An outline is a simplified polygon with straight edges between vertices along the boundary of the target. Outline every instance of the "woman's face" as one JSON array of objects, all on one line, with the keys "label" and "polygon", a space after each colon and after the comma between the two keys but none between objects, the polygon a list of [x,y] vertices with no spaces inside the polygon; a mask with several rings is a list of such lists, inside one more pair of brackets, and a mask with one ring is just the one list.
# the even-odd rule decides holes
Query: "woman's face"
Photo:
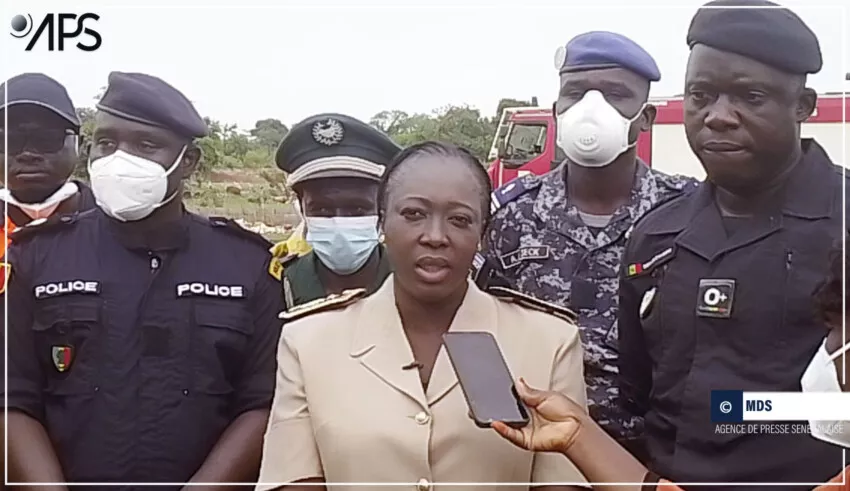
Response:
[{"label": "woman's face", "polygon": [[458,158],[439,155],[421,155],[404,162],[389,184],[384,224],[385,244],[393,266],[396,282],[416,299],[427,302],[444,300],[460,289],[465,288],[470,268],[482,234],[483,220],[481,205],[481,194],[475,174],[468,164]]}]

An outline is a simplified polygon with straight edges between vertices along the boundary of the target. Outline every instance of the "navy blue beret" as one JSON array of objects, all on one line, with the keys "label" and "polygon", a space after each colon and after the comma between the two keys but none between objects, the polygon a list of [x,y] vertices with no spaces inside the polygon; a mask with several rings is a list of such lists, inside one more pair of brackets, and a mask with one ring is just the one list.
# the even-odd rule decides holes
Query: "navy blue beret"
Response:
[{"label": "navy blue beret", "polygon": [[[687,35],[687,45],[692,48],[699,43],[719,50],[737,54],[788,73],[801,75],[820,72],[823,62],[817,36],[797,15],[787,8],[777,8],[778,4],[765,0],[717,0],[705,4],[693,17]],[[763,7],[759,8],[744,8],[740,7]],[[739,7],[735,8],[721,8],[717,7]]]},{"label": "navy blue beret", "polygon": [[192,139],[206,136],[208,129],[206,123],[188,99],[179,91],[159,78],[139,73],[112,72],[109,76],[107,90],[96,107],[100,110],[118,117],[153,126],[165,128],[180,136]]},{"label": "navy blue beret", "polygon": [[294,125],[281,142],[275,156],[277,166],[289,174],[287,183],[291,186],[307,180],[332,177],[358,177],[378,181],[395,155],[401,151],[400,147],[384,133],[370,125],[355,118],[341,114],[327,113],[312,116]]},{"label": "navy blue beret", "polygon": [[556,54],[556,65],[560,73],[610,68],[623,68],[631,71],[652,82],[659,81],[661,77],[659,69],[653,57],[636,43],[627,37],[616,33],[604,31],[591,31],[574,37],[565,47],[561,47]]},{"label": "navy blue beret", "polygon": [[0,97],[6,91],[7,102],[0,101],[0,110],[15,105],[27,104],[41,106],[51,111],[68,122],[74,130],[79,130],[80,122],[67,90],[57,81],[42,73],[24,73],[11,78],[0,86]]}]

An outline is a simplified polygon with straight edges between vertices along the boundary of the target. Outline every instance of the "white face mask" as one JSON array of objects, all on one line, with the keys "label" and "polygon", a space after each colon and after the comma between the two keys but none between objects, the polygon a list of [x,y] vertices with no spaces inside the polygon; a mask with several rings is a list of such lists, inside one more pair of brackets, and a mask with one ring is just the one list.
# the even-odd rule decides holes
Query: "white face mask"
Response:
[{"label": "white face mask", "polygon": [[[826,352],[825,343],[820,347],[801,378],[801,385],[803,392],[842,392],[834,362],[834,360],[850,349],[850,343],[830,355]],[[846,447],[850,447],[850,421],[810,421],[811,435],[819,440]],[[841,430],[828,432],[829,428]]]},{"label": "white face mask", "polygon": [[147,217],[154,211],[172,200],[177,192],[165,199],[168,183],[168,177],[179,165],[186,150],[185,146],[172,165],[166,170],[158,163],[118,150],[109,155],[90,162],[89,168],[92,190],[98,206],[108,215],[120,221],[136,221]]},{"label": "white face mask", "polygon": [[70,182],[66,182],[55,192],[41,203],[22,203],[15,198],[8,189],[0,190],[0,199],[10,204],[15,206],[32,219],[49,218],[62,202],[76,194],[79,190],[77,184]]},{"label": "white face mask", "polygon": [[344,217],[314,217],[306,216],[305,221],[307,230],[306,239],[324,265],[334,272],[340,275],[349,275],[359,270],[367,261],[379,242],[377,226],[378,216]]},{"label": "white face mask", "polygon": [[571,162],[586,167],[603,167],[610,164],[620,155],[637,143],[629,143],[629,130],[632,122],[639,118],[647,104],[644,104],[634,117],[630,119],[624,117],[606,101],[602,93],[594,89],[586,92],[582,99],[558,117],[557,126],[557,144],[565,153]]}]

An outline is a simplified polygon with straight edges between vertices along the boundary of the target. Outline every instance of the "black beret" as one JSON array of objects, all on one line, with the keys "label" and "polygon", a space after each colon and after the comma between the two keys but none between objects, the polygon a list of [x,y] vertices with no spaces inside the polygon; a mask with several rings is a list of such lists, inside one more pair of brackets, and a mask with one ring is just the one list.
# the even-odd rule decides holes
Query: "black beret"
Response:
[{"label": "black beret", "polygon": [[149,125],[165,128],[180,136],[192,139],[205,136],[208,130],[205,122],[188,99],[179,91],[159,78],[139,73],[112,72],[109,76],[107,90],[96,107],[100,110],[118,117]]},{"label": "black beret", "polygon": [[[822,67],[822,57],[817,36],[793,11],[766,0],[715,0],[704,5],[692,19],[687,36],[687,43],[690,48],[699,43],[723,51],[735,53],[792,74],[807,74],[819,72]],[[738,7],[734,8],[721,8],[717,7]]]},{"label": "black beret", "polygon": [[51,111],[68,122],[75,131],[79,131],[80,125],[74,106],[66,89],[57,81],[42,73],[24,73],[11,78],[5,83],[0,86],[0,94],[6,92],[6,102],[0,101],[0,110],[10,106],[27,104],[40,106]]},{"label": "black beret", "polygon": [[340,114],[328,113],[312,116],[294,125],[281,142],[274,157],[278,167],[289,174],[288,185],[292,186],[305,180],[333,177],[359,177],[378,181],[395,155],[402,149],[384,133],[370,125],[352,117]]}]

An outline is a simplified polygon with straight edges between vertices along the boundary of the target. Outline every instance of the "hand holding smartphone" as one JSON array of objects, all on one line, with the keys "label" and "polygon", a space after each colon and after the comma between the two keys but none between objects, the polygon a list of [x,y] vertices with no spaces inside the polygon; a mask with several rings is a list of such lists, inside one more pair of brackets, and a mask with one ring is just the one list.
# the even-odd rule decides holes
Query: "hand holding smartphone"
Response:
[{"label": "hand holding smartphone", "polygon": [[476,425],[482,428],[489,428],[492,422],[499,421],[515,428],[521,428],[529,424],[529,412],[517,394],[515,383],[494,336],[490,333],[483,331],[478,332],[466,331],[464,332],[448,332],[443,335],[443,342],[470,410],[470,414]]}]

